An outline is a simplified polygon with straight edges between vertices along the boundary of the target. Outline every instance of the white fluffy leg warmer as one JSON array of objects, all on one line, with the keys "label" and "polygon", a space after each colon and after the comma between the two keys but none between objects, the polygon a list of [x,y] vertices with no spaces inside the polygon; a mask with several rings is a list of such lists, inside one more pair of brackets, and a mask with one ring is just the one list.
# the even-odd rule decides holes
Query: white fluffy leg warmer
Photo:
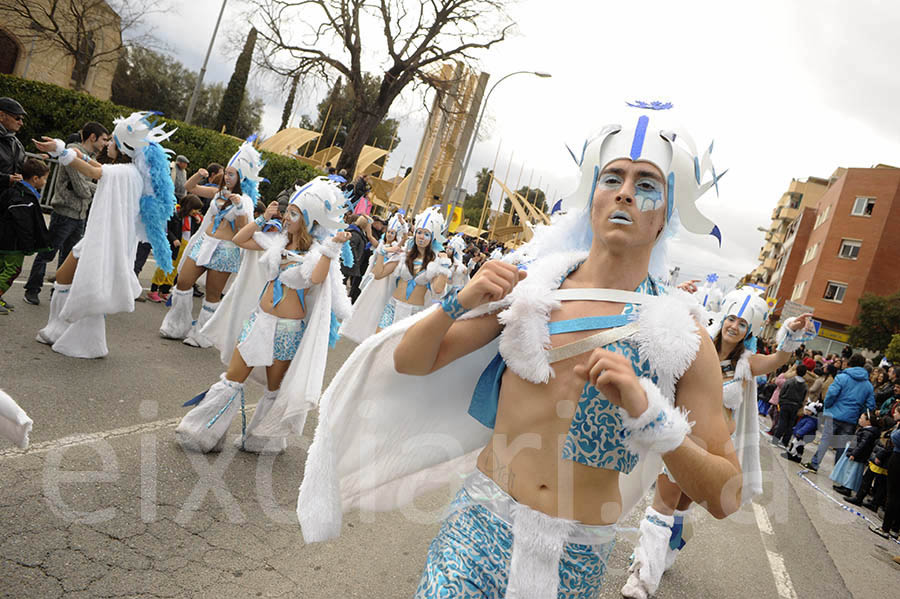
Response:
[{"label": "white fluffy leg warmer", "polygon": [[177,427],[175,433],[176,441],[184,448],[193,451],[207,453],[218,447],[226,434],[233,418],[240,412],[243,400],[244,384],[227,380],[222,373],[219,381],[212,386],[198,404],[185,415]]},{"label": "white fluffy leg warmer", "polygon": [[282,453],[286,449],[287,443],[286,437],[270,437],[255,434],[255,430],[271,409],[277,399],[279,391],[266,390],[263,396],[257,404],[252,419],[247,427],[244,439],[235,439],[235,446],[244,451],[266,455],[274,455]]},{"label": "white fluffy leg warmer", "polygon": [[174,339],[184,339],[190,331],[193,323],[192,313],[193,303],[193,289],[188,289],[183,291],[176,288],[173,292],[171,298],[172,300],[171,305],[163,321],[159,330],[161,336],[165,338]]},{"label": "white fluffy leg warmer", "polygon": [[50,312],[48,322],[46,326],[38,332],[36,339],[38,342],[50,345],[54,344],[62,335],[70,324],[60,318],[60,314],[69,296],[71,285],[64,285],[57,283],[53,283],[53,292],[50,303]]},{"label": "white fluffy leg warmer", "polygon": [[204,300],[197,320],[194,324],[189,333],[183,342],[188,345],[201,348],[207,348],[213,345],[212,341],[203,335],[201,331],[203,327],[210,319],[218,307],[220,302],[209,302]]},{"label": "white fluffy leg warmer", "polygon": [[[675,510],[673,515],[674,523],[673,534],[680,534],[680,541],[687,542],[691,535],[691,525],[690,521],[691,507],[685,510]],[[672,548],[672,542],[670,542],[667,549],[665,564],[665,570],[668,571],[674,564],[682,547]],[[676,540],[676,544],[682,544]]]},{"label": "white fluffy leg warmer", "polygon": [[98,358],[106,356],[108,352],[105,330],[105,318],[102,314],[82,318],[68,326],[51,348],[56,352],[73,358]]},{"label": "white fluffy leg warmer", "polygon": [[634,549],[634,558],[631,568],[631,573],[621,591],[623,597],[631,599],[647,599],[655,593],[665,569],[666,554],[675,517],[661,514],[649,506],[640,524],[641,535],[638,546]]}]

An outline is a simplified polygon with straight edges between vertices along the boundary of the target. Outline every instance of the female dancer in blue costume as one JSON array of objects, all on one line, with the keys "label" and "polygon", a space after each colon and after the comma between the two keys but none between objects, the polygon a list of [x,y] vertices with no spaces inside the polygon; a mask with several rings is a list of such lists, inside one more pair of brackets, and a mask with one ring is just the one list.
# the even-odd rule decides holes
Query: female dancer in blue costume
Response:
[{"label": "female dancer in blue costume", "polygon": [[[768,313],[768,306],[751,288],[732,291],[723,301],[724,309],[715,320],[711,331],[720,364],[723,384],[723,414],[732,437],[743,472],[742,502],[746,503],[763,491],[759,455],[759,436],[756,406],[757,396],[756,376],[772,373],[790,359],[793,351],[806,339],[806,329],[811,315],[807,314],[786,321],[779,330],[777,351],[770,355],[755,354],[756,342]],[[641,538],[635,550],[629,577],[622,589],[622,595],[630,599],[646,599],[656,592],[664,572],[672,566],[686,542],[685,523],[693,501],[665,471],[658,478],[652,505],[648,507],[640,524]]]},{"label": "female dancer in blue costume", "polygon": [[[230,276],[240,269],[242,252],[233,239],[253,215],[253,209],[258,198],[257,186],[259,179],[259,172],[263,165],[259,154],[249,142],[244,142],[225,168],[223,182],[217,187],[199,185],[199,181],[208,177],[206,169],[199,169],[186,183],[186,191],[211,201],[198,235],[194,236],[184,252],[185,258],[180,262],[176,288],[171,295],[171,306],[160,327],[160,335],[165,338],[182,340],[187,345],[206,348],[213,344],[200,331],[219,307],[222,295]],[[193,301],[193,286],[204,272],[206,276],[205,295],[199,315],[195,322],[192,315]]]},{"label": "female dancer in blue costume", "polygon": [[[313,355],[323,358],[329,345],[335,288],[343,290],[336,261],[350,233],[336,232],[331,239],[315,240],[315,234],[328,234],[320,230],[333,223],[326,217],[343,204],[343,196],[331,182],[317,181],[294,193],[282,223],[278,218],[278,202],[272,202],[261,217],[244,226],[234,237],[234,243],[251,252],[246,259],[258,261],[261,278],[239,276],[228,298],[258,297],[258,304],[246,320],[234,346],[230,363],[218,382],[186,405],[196,405],[182,420],[176,429],[176,441],[189,450],[207,452],[221,448],[230,423],[239,410],[243,412],[243,385],[255,366],[266,368],[267,390],[258,404],[252,420],[242,431],[239,447],[252,452],[277,452],[284,449],[287,430],[280,430],[292,397],[282,397],[276,406],[285,377],[301,347],[307,350],[304,361],[291,371],[295,377],[318,378],[320,391],[325,361],[308,359]],[[244,281],[254,282],[265,280],[263,289],[243,289]],[[210,335],[215,319],[202,333]],[[334,209],[321,210],[326,203]]]},{"label": "female dancer in blue costume", "polygon": [[429,208],[416,218],[413,238],[401,260],[385,262],[386,254],[378,254],[372,272],[375,279],[380,280],[396,272],[398,276],[395,289],[384,308],[376,332],[427,308],[426,300],[430,297],[441,297],[444,293],[450,273],[450,260],[442,251],[442,232],[444,220],[436,208]]}]

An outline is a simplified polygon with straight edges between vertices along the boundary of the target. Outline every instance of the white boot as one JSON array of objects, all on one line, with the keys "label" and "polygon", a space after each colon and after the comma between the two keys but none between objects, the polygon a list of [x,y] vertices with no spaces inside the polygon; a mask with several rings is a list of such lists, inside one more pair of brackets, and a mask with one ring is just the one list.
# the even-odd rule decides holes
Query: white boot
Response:
[{"label": "white boot", "polygon": [[690,519],[691,508],[684,510],[675,510],[673,516],[674,523],[666,555],[665,566],[667,572],[674,564],[680,551],[690,537],[692,533]]},{"label": "white boot", "polygon": [[219,381],[209,388],[197,405],[183,417],[175,432],[176,441],[186,449],[203,453],[207,453],[221,447],[232,420],[242,410],[244,384],[227,380],[223,372]]},{"label": "white boot", "polygon": [[666,554],[674,522],[674,517],[661,514],[649,506],[640,524],[641,535],[638,546],[634,550],[633,562],[629,569],[631,573],[621,590],[622,596],[631,599],[647,599],[655,593],[665,569]]},{"label": "white boot", "polygon": [[213,342],[201,332],[202,328],[211,318],[218,307],[220,302],[210,303],[204,299],[199,317],[182,343],[195,347],[206,348],[213,346]]},{"label": "white boot", "polygon": [[171,298],[172,300],[171,305],[159,329],[160,335],[165,338],[174,339],[184,339],[188,334],[193,323],[192,313],[193,305],[193,288],[182,291],[177,288],[173,290]]},{"label": "white boot", "polygon": [[252,418],[243,437],[235,440],[235,446],[243,451],[265,455],[276,455],[284,452],[287,445],[287,437],[270,437],[253,434],[255,430],[271,409],[277,399],[278,391],[266,390],[256,407]]},{"label": "white boot", "polygon": [[60,314],[69,296],[71,285],[63,285],[55,282],[53,285],[53,293],[50,302],[50,312],[47,325],[37,333],[36,340],[41,343],[51,345],[55,343],[65,331],[69,327],[69,323],[60,318]]},{"label": "white boot", "polygon": [[65,331],[53,345],[52,349],[56,352],[73,358],[99,358],[108,355],[105,330],[105,316],[101,314],[82,318],[68,326]]}]

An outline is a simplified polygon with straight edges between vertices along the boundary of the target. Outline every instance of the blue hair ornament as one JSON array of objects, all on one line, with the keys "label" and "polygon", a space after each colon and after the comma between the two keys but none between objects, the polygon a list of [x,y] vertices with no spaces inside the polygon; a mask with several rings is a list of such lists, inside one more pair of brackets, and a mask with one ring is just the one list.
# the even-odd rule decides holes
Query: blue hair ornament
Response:
[{"label": "blue hair ornament", "polygon": [[743,342],[745,349],[753,353],[757,353],[757,338],[755,335],[746,339]]},{"label": "blue hair ornament", "polygon": [[242,192],[250,197],[255,204],[259,199],[258,183],[248,178],[244,177],[241,181],[241,188]]}]

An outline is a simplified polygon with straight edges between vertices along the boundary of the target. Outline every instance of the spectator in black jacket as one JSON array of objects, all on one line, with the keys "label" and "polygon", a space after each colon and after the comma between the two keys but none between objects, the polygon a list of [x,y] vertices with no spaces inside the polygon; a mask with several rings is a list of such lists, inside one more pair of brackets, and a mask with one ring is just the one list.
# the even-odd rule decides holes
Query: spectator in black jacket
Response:
[{"label": "spectator in black jacket", "polygon": [[342,265],[341,268],[345,277],[345,281],[349,287],[348,292],[351,302],[355,302],[360,293],[360,284],[365,267],[362,263],[363,254],[369,239],[369,230],[370,224],[367,217],[361,215],[346,229],[351,235],[349,242],[351,251],[353,256],[353,265],[349,267]]},{"label": "spectator in black jacket", "polygon": [[0,315],[4,315],[14,308],[3,297],[15,278],[20,274],[25,255],[46,250],[50,244],[46,227],[40,205],[41,190],[45,187],[49,172],[47,165],[40,160],[29,158],[24,163],[22,169],[22,178],[0,194]]},{"label": "spectator in black jacket", "polygon": [[24,147],[15,135],[24,123],[24,119],[27,114],[20,103],[10,97],[1,97],[0,102],[0,192],[4,191],[23,179],[23,168],[26,155]]},{"label": "spectator in black jacket", "polygon": [[796,422],[798,413],[804,404],[807,393],[807,384],[805,380],[807,369],[802,363],[796,366],[796,376],[784,382],[779,395],[779,419],[774,433],[773,444],[780,444],[786,448],[790,441],[791,431]]},{"label": "spectator in black jacket", "polygon": [[[892,453],[892,444],[890,440],[890,435],[894,426],[894,420],[888,416],[877,416],[873,416],[882,432],[874,444],[870,457],[859,488],[855,496],[847,500],[849,503],[876,511],[884,506],[886,497],[886,487],[887,465]],[[865,502],[866,497],[871,494],[871,501]]]}]

